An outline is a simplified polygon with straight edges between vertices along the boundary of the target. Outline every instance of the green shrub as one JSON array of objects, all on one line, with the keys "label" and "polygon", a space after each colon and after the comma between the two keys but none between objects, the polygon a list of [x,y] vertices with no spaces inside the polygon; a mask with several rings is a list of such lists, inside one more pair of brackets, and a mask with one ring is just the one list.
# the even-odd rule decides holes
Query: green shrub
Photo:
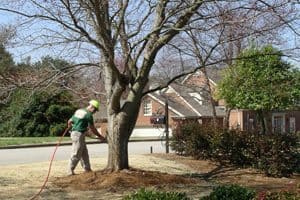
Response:
[{"label": "green shrub", "polygon": [[278,192],[262,192],[258,194],[256,199],[259,200],[299,200],[300,198],[300,193],[293,192],[287,191],[282,191]]},{"label": "green shrub", "polygon": [[124,197],[123,200],[188,200],[191,199],[187,197],[185,193],[173,192],[162,192],[150,190],[147,190],[143,188],[141,189],[140,189],[136,192],[132,194],[130,194]]},{"label": "green shrub", "polygon": [[248,146],[247,137],[244,132],[239,131],[235,130],[226,130],[228,131],[219,130],[219,132],[212,137],[212,140],[217,141],[213,147],[213,152],[216,152],[211,156],[220,161],[220,162],[226,160],[231,162],[229,163],[235,164],[239,166],[246,166],[250,165],[251,162],[247,152]]},{"label": "green shrub", "polygon": [[50,105],[46,111],[46,113],[45,115],[50,123],[55,122],[61,122],[61,119],[66,119],[70,117],[73,113],[75,108],[69,105],[65,105],[53,104],[54,105]]},{"label": "green shrub", "polygon": [[214,135],[218,132],[217,130],[209,126],[206,127],[202,126],[198,123],[191,122],[189,123],[183,124],[173,131],[173,138],[171,143],[171,147],[176,153],[192,156],[199,159],[199,158],[206,159],[211,157],[212,151],[213,141],[212,139]]},{"label": "green shrub", "polygon": [[200,198],[200,200],[250,200],[254,199],[254,198],[256,194],[254,190],[243,187],[236,185],[225,185],[221,186],[218,186],[215,188],[213,190],[210,194],[211,195]]},{"label": "green shrub", "polygon": [[186,154],[186,143],[189,139],[188,138],[189,135],[191,135],[192,127],[190,127],[186,124],[182,125],[179,125],[176,129],[172,130],[172,141],[170,144],[171,147],[177,154],[184,155]]},{"label": "green shrub", "polygon": [[[60,91],[56,93],[46,92],[42,92],[36,93],[31,96],[29,100],[25,98],[18,99],[17,97],[27,96],[22,92],[16,92],[16,97],[12,98],[12,102],[5,108],[0,112],[0,117],[5,121],[2,123],[0,123],[0,136],[9,136],[28,137],[26,136],[35,137],[48,136],[52,135],[54,136],[59,135],[60,132],[63,131],[62,124],[66,124],[66,122],[72,115],[76,108],[69,102],[70,96],[67,92]],[[9,113],[5,115],[4,113]]]},{"label": "green shrub", "polygon": [[258,159],[257,168],[264,170],[266,175],[273,176],[282,177],[282,176],[286,177],[290,176],[293,172],[297,171],[296,169],[299,162],[299,157],[297,157],[297,151],[296,147],[297,143],[297,137],[293,134],[287,134],[283,135],[277,134],[272,135],[264,135],[259,138],[261,139],[260,144],[261,155]]},{"label": "green shrub", "polygon": [[298,146],[299,137],[295,134],[269,134],[263,135],[258,132],[244,132],[236,130],[223,130],[218,128],[214,128],[210,126],[203,126],[198,123],[189,122],[191,123],[182,124],[173,131],[173,139],[171,142],[171,148],[177,153],[183,155],[192,156],[197,159],[210,159],[222,162],[228,162],[235,165],[244,167],[247,166],[251,166],[264,171],[266,175],[278,177],[287,177],[300,170],[300,154]]},{"label": "green shrub", "polygon": [[66,123],[58,123],[60,124],[55,124],[50,126],[50,136],[61,136],[66,127]]}]

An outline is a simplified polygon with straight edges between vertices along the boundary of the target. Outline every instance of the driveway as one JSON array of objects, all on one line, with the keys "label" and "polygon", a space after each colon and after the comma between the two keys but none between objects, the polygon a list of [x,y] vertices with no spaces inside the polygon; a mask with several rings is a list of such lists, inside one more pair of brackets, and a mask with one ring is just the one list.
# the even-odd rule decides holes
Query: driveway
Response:
[{"label": "driveway", "polygon": [[[9,165],[30,163],[48,161],[50,159],[55,147],[37,147],[33,148],[29,148],[9,149],[0,149],[0,165]],[[165,153],[165,147],[162,142],[158,141],[152,142],[130,142],[128,145],[129,151],[129,155],[132,154],[138,155],[142,154],[146,154],[150,153],[150,148],[152,147],[154,153]],[[89,154],[91,158],[103,157],[107,157],[108,153],[108,145],[103,143],[99,144],[88,144]],[[69,159],[71,150],[71,146],[60,146],[57,151],[55,156],[55,160],[65,160]]]}]

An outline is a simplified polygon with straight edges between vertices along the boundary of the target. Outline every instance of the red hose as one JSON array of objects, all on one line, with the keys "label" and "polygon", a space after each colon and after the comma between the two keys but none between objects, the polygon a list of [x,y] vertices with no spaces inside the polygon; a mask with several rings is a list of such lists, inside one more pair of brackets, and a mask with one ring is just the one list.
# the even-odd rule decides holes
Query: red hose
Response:
[{"label": "red hose", "polygon": [[58,142],[59,143],[57,143],[51,158],[49,166],[48,173],[44,182],[38,193],[31,198],[30,200],[33,200],[37,198],[41,193],[44,189],[48,181],[50,175],[53,159],[54,161],[55,154],[62,140],[65,135],[69,130],[69,128],[66,128],[63,133],[63,134],[60,138]]}]

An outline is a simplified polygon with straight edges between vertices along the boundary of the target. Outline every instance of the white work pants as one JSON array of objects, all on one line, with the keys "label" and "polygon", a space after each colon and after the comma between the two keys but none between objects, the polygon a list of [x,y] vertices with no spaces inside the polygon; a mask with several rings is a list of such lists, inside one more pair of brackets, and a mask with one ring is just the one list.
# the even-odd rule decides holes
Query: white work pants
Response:
[{"label": "white work pants", "polygon": [[72,171],[75,169],[79,161],[80,161],[82,166],[85,171],[89,171],[91,170],[89,156],[88,151],[85,140],[85,133],[77,132],[78,131],[73,131],[71,132],[72,146],[72,150],[71,157],[69,163],[69,170]]}]

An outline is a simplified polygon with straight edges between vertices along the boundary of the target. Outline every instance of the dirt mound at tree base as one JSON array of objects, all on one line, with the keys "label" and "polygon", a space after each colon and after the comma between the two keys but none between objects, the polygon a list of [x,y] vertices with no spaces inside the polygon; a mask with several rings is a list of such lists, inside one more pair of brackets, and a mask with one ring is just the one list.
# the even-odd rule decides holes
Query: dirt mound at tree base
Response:
[{"label": "dirt mound at tree base", "polygon": [[72,188],[78,190],[88,190],[111,189],[116,188],[120,189],[133,188],[147,187],[152,186],[171,185],[180,184],[192,184],[198,182],[194,179],[185,177],[178,175],[163,173],[155,171],[146,171],[135,169],[128,170],[122,170],[118,172],[108,172],[104,170],[100,171],[86,173],[70,176],[58,178],[52,182],[59,187],[64,188]]}]

